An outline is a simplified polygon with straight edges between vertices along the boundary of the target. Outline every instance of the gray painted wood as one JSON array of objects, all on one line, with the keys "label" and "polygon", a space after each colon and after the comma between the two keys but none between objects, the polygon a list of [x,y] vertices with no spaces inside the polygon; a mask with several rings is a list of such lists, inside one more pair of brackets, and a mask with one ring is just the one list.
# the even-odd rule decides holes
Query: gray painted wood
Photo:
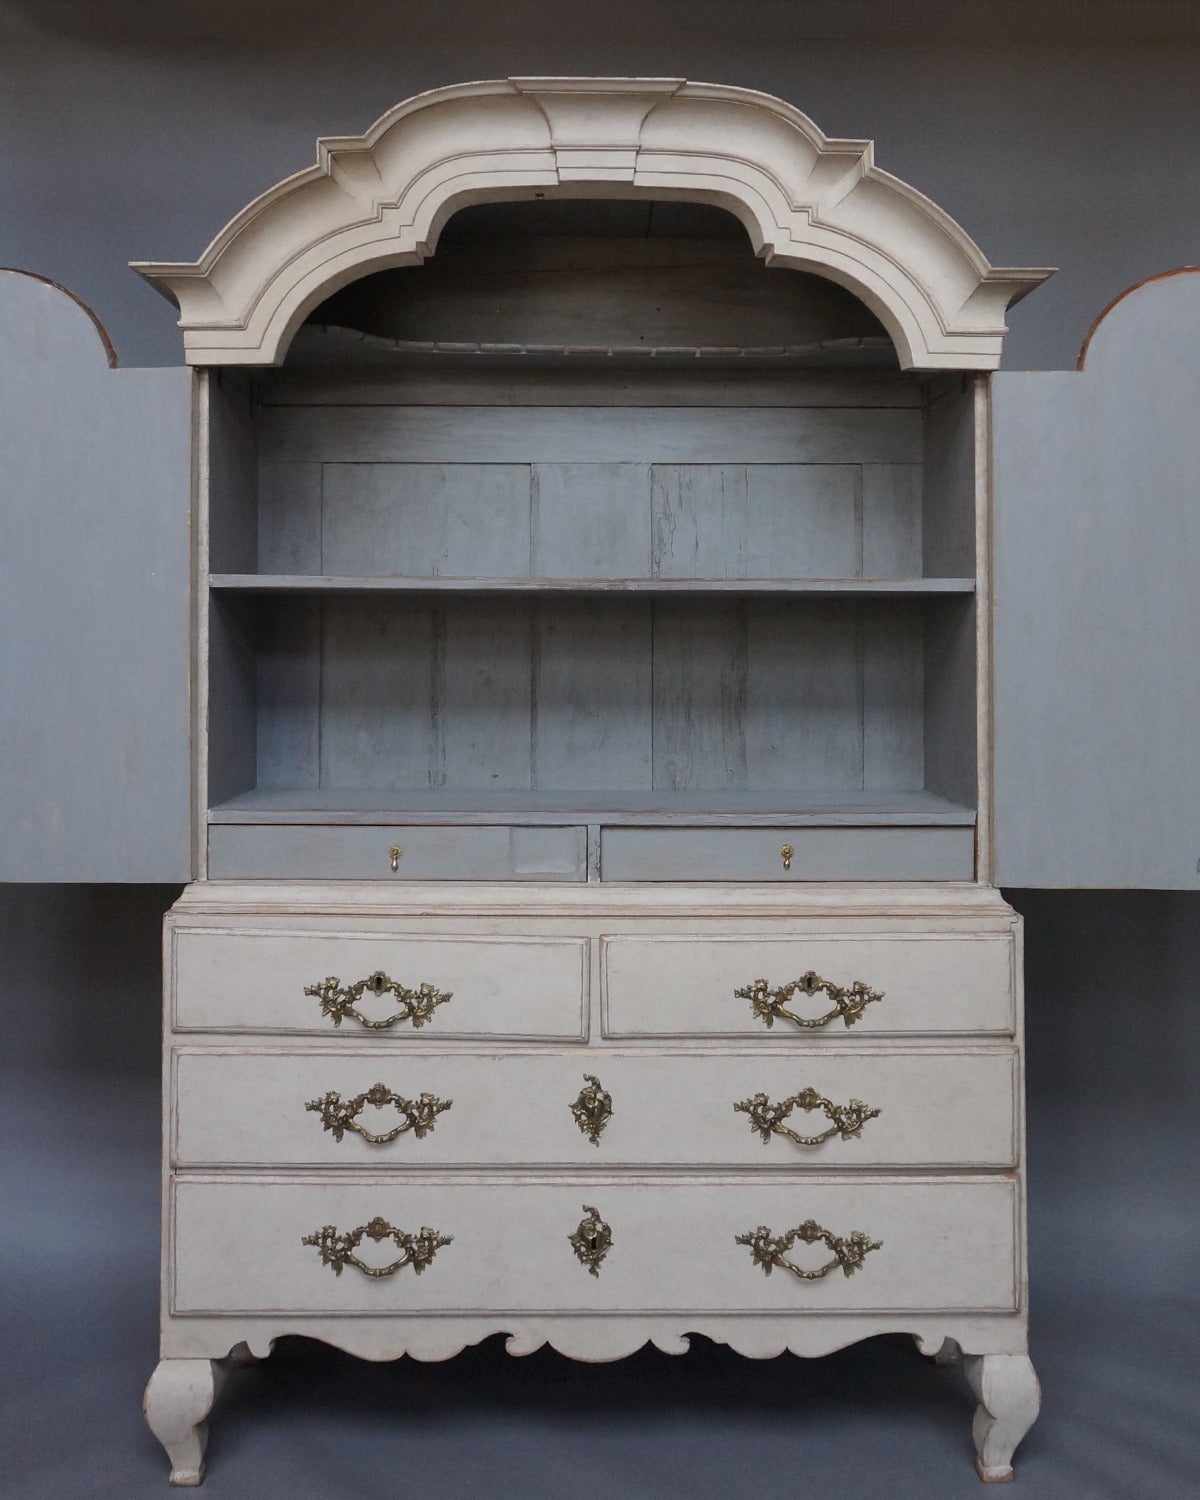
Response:
[{"label": "gray painted wood", "polygon": [[527,464],[391,463],[325,463],[323,469],[322,570],[331,574],[382,573],[472,576],[495,574],[506,576],[529,572],[530,476]]},{"label": "gray painted wood", "polygon": [[192,870],[189,776],[190,486],[191,375],[183,369],[113,370],[89,312],[58,287],[18,272],[0,272],[0,443],[4,540],[0,560],[0,879],[20,881],[179,882]]},{"label": "gray painted wood", "polygon": [[532,635],[531,606],[523,601],[458,601],[434,606],[434,693],[432,709],[434,740],[431,786],[519,788],[531,785]]},{"label": "gray painted wood", "polygon": [[[259,755],[258,726],[260,705],[258,695],[259,664],[264,652],[269,653],[274,630],[262,625],[263,615],[252,600],[232,599],[211,599],[209,612],[208,701],[208,803],[222,802],[255,787]],[[283,773],[290,778],[294,769],[304,785],[303,762],[289,759]],[[268,728],[263,740],[269,745],[285,737]]]},{"label": "gray painted wood", "polygon": [[663,407],[399,407],[346,405],[307,408],[269,407],[260,410],[260,452],[266,461],[319,461],[327,463],[920,463],[922,442],[920,413],[905,409]]},{"label": "gray painted wood", "polygon": [[974,805],[978,795],[976,692],[976,613],[974,600],[944,600],[924,610],[925,632],[924,678],[925,706],[925,781],[928,788],[952,801]]},{"label": "gray painted wood", "polygon": [[[638,364],[564,356],[543,361],[527,354],[510,358],[444,355],[405,357],[390,349],[375,349],[359,340],[341,341],[312,329],[303,329],[290,347],[285,367],[254,372],[255,397],[263,406],[370,405],[688,406],[757,407],[922,407],[924,399],[918,377],[897,372],[762,368],[745,359],[721,365],[695,359],[673,362],[656,357]],[[325,358],[340,361],[330,367],[313,367],[303,362],[320,354],[323,342]]]},{"label": "gray painted wood", "polygon": [[256,676],[256,703],[257,783],[259,787],[316,788],[320,777],[320,701],[322,677],[322,627],[323,601],[309,598],[300,609],[269,607],[260,611],[255,627],[257,647]]},{"label": "gray painted wood", "polygon": [[[601,836],[601,873],[606,880],[761,881],[766,882],[836,880],[969,880],[973,878],[974,846],[972,830],[948,828],[820,828],[783,825],[768,829],[674,828],[603,828]],[[785,871],[780,850],[786,843],[792,846],[791,868]]]},{"label": "gray painted wood", "polygon": [[924,416],[924,499],[923,518],[924,572],[934,576],[944,573],[959,576],[972,574],[975,569],[975,477],[974,392],[972,378],[964,376],[953,381],[931,399]]},{"label": "gray painted wood", "polygon": [[457,594],[583,596],[608,595],[655,596],[802,596],[877,598],[975,593],[974,578],[866,578],[802,579],[791,578],[669,579],[617,577],[471,578],[249,573],[211,575],[210,584],[216,591],[249,594],[407,594],[452,596]]},{"label": "gray painted wood", "polygon": [[865,578],[918,577],[930,571],[923,564],[923,468],[915,464],[891,465],[865,464],[861,466],[862,484],[862,555],[860,572]]},{"label": "gray painted wood", "polygon": [[322,569],[322,465],[314,462],[298,463],[261,463],[259,470],[257,510],[258,524],[258,568],[261,573],[290,574],[320,573]]},{"label": "gray painted wood", "polygon": [[1200,505],[1197,500],[1200,448],[1200,275],[1192,271],[1150,282],[1120,301],[1099,324],[1079,373],[1001,373],[994,378],[995,676],[995,878],[1012,886],[1200,888]]},{"label": "gray painted wood", "polygon": [[373,788],[254,789],[211,812],[212,822],[252,824],[283,823],[372,824],[389,821],[477,824],[496,822],[561,823],[565,822],[691,824],[701,818],[716,825],[754,824],[804,826],[974,826],[976,812],[924,791],[817,791],[813,789],[778,788],[767,791],[729,791],[669,792],[662,789],[623,790],[610,788],[491,791],[406,791],[392,798]]},{"label": "gray painted wood", "polygon": [[652,607],[649,601],[618,602],[602,599],[553,604],[536,609],[535,618],[534,704],[532,786],[540,790],[584,790],[611,786],[636,791],[652,787]]},{"label": "gray painted wood", "polygon": [[214,371],[208,382],[209,425],[209,462],[208,511],[210,567],[215,570],[250,571],[260,566],[255,522],[257,491],[257,430],[248,379],[236,370]]},{"label": "gray painted wood", "polygon": [[[586,827],[468,827],[413,825],[358,827],[213,825],[209,830],[209,878],[276,878],[481,880],[486,879],[583,881],[586,877]],[[390,848],[401,848],[397,872],[391,872]]]},{"label": "gray painted wood", "polygon": [[731,464],[656,465],[653,469],[653,570],[657,576],[699,578],[762,576],[854,577],[861,574],[862,544],[861,477],[858,465]]},{"label": "gray painted wood", "polygon": [[[883,610],[860,610],[862,689],[862,775],[864,788],[915,789],[925,786],[925,741],[926,737],[924,680],[925,664],[922,621],[918,605],[902,604]],[[971,717],[973,704],[961,703],[961,710]],[[973,792],[969,789],[965,801],[974,803]]]},{"label": "gray painted wood", "polygon": [[647,576],[651,571],[651,469],[645,464],[541,464],[533,465],[529,559],[529,572],[541,578],[568,577],[597,579]]}]

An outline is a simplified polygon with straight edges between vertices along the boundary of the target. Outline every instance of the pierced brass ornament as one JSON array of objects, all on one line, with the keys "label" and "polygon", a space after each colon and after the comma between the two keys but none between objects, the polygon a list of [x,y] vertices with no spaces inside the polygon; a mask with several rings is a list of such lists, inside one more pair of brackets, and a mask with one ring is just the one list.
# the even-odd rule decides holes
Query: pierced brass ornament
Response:
[{"label": "pierced brass ornament", "polygon": [[[405,1099],[378,1083],[365,1092],[343,1102],[338,1092],[332,1091],[305,1104],[306,1111],[320,1113],[324,1130],[332,1132],[336,1142],[341,1142],[347,1129],[355,1133],[372,1145],[384,1145],[411,1131],[418,1140],[433,1130],[438,1114],[452,1107],[452,1101],[444,1100],[424,1091],[416,1101]],[[368,1104],[380,1109],[391,1104],[403,1117],[400,1123],[388,1132],[377,1134],[370,1132],[359,1123],[358,1117]]]},{"label": "pierced brass ornament", "polygon": [[[365,1029],[384,1030],[408,1020],[418,1029],[431,1019],[436,1007],[449,1001],[453,992],[441,992],[432,984],[423,981],[416,990],[407,988],[381,971],[376,971],[366,978],[348,986],[342,986],[338,977],[330,976],[319,984],[305,988],[304,993],[320,1000],[322,1013],[331,1018],[337,1028],[345,1017],[356,1019]],[[400,1003],[400,1009],[388,1018],[373,1021],[362,1015],[356,1007],[366,992],[378,996],[386,993],[395,996]]]},{"label": "pierced brass ornament", "polygon": [[[389,1276],[408,1265],[419,1275],[432,1261],[438,1249],[452,1243],[453,1237],[442,1235],[436,1230],[423,1226],[416,1235],[396,1228],[380,1217],[376,1217],[367,1224],[342,1234],[334,1226],[326,1225],[313,1234],[303,1237],[301,1244],[318,1248],[323,1264],[331,1267],[338,1277],[346,1265],[352,1265],[370,1278],[381,1278]],[[387,1266],[373,1267],[360,1260],[354,1253],[365,1237],[377,1243],[390,1239],[403,1254]]]},{"label": "pierced brass ornament", "polygon": [[[772,989],[766,979],[758,979],[734,992],[736,997],[750,1000],[752,1014],[771,1028],[777,1017],[785,1018],[804,1029],[821,1028],[840,1016],[847,1027],[855,1024],[868,1004],[884,999],[884,993],[871,989],[865,982],[856,980],[849,987],[841,987],[809,970],[799,978],[785,985]],[[804,1018],[785,1007],[798,992],[810,996],[823,990],[833,1002],[833,1009],[819,1018]]]},{"label": "pierced brass ornament", "polygon": [[570,1107],[572,1114],[579,1129],[594,1145],[599,1146],[600,1136],[613,1113],[611,1095],[604,1089],[595,1075],[584,1074],[585,1086]]},{"label": "pierced brass ornament", "polygon": [[588,1270],[591,1275],[598,1278],[600,1266],[612,1246],[612,1232],[610,1227],[600,1216],[596,1208],[583,1204],[585,1217],[574,1232],[568,1238],[578,1259]]},{"label": "pierced brass ornament", "polygon": [[[882,1109],[869,1107],[859,1100],[853,1099],[846,1105],[838,1105],[807,1086],[799,1093],[772,1104],[767,1095],[762,1092],[734,1104],[734,1111],[748,1114],[751,1129],[759,1133],[764,1143],[769,1143],[773,1134],[786,1136],[801,1146],[818,1146],[837,1134],[845,1141],[860,1137],[865,1122],[880,1115]],[[795,1107],[809,1112],[820,1108],[831,1122],[829,1127],[818,1135],[804,1136],[783,1123]]]},{"label": "pierced brass ornament", "polygon": [[[847,1278],[861,1268],[867,1254],[882,1247],[882,1242],[873,1241],[865,1232],[854,1230],[847,1239],[837,1236],[811,1219],[777,1237],[765,1226],[735,1237],[735,1243],[751,1248],[754,1264],[761,1266],[768,1277],[775,1266],[785,1270],[799,1279],[809,1281],[821,1279],[831,1271],[839,1267]],[[786,1254],[798,1240],[808,1245],[822,1242],[833,1252],[833,1259],[818,1269],[806,1271],[786,1259]]]}]

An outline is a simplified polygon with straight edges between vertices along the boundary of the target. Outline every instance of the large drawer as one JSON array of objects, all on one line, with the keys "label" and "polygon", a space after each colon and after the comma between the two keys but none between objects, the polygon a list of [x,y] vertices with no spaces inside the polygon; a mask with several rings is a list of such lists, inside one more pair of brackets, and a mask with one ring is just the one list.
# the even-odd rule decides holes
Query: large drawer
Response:
[{"label": "large drawer", "polygon": [[[861,1167],[1011,1167],[1017,1160],[1016,1054],[1011,1048],[969,1051],[929,1050],[886,1054],[820,1049],[782,1055],[747,1048],[720,1057],[658,1052],[653,1058],[627,1053],[504,1055],[470,1052],[380,1056],[369,1048],[255,1052],[175,1048],[173,1162],[185,1167],[304,1166],[588,1166],[639,1165],[843,1169]],[[820,1144],[802,1144],[781,1131],[754,1129],[763,1111],[734,1108],[762,1094],[772,1106],[799,1099],[778,1123],[809,1141],[833,1130]],[[577,1125],[571,1105],[590,1102],[588,1078],[595,1078],[608,1101],[600,1100],[595,1141]],[[857,1136],[834,1127],[857,1123],[843,1112],[853,1099],[878,1112],[862,1122]],[[433,1095],[438,1105],[420,1109],[421,1094]],[[362,1097],[382,1085],[375,1102]],[[828,1100],[828,1109],[804,1091]]]},{"label": "large drawer", "polygon": [[588,831],[582,826],[271,825],[217,824],[209,827],[208,872],[211,879],[261,878],[312,879],[585,881]]},{"label": "large drawer", "polygon": [[[844,990],[861,981],[884,998],[866,1004],[852,1024],[854,1035],[924,1033],[1012,1034],[1015,1021],[1014,943],[1010,935],[950,937],[926,933],[903,936],[771,938],[767,937],[608,936],[602,939],[603,1028],[606,1036],[759,1036],[791,1042],[847,1036],[840,1016],[817,1028],[800,1027],[785,1016],[773,1014],[770,1027],[755,1012],[751,998],[736,994],[763,979],[771,992],[811,974]],[[799,991],[781,1002],[782,1007],[806,1020],[816,1020],[835,1009],[829,990],[819,989],[810,994]]]},{"label": "large drawer", "polygon": [[[589,940],[580,938],[405,936],[313,931],[228,931],[174,927],[170,954],[174,1028],[178,1031],[286,1032],[397,1039],[411,1036],[576,1039],[586,1036]],[[420,1025],[405,1019],[376,1030],[344,1011],[341,999],[328,1014],[321,995],[306,994],[306,989],[343,992],[378,972],[411,993],[425,983],[450,999],[435,1005]],[[351,1005],[366,1022],[380,1022],[420,1006],[385,988],[378,994],[369,986]]]},{"label": "large drawer", "polygon": [[609,881],[724,881],[753,882],[888,881],[971,881],[974,875],[974,829],[970,827],[776,827],[605,827],[601,833],[601,873]]},{"label": "large drawer", "polygon": [[[175,1314],[391,1315],[423,1311],[655,1312],[1013,1311],[1018,1305],[1018,1190],[1013,1180],[747,1181],[744,1176],[697,1180],[584,1178],[531,1182],[423,1177],[409,1182],[390,1177],[349,1179],[187,1178],[172,1182],[171,1311]],[[879,1244],[849,1277],[836,1268],[818,1280],[800,1280],[778,1266],[767,1276],[742,1237],[763,1227],[780,1238],[810,1219],[845,1241],[857,1230]],[[388,1276],[371,1277],[347,1262],[339,1275],[307,1237],[323,1240],[334,1260],[348,1247],[369,1267],[380,1268],[400,1259],[402,1246],[363,1235],[357,1249],[337,1240],[378,1220],[413,1236],[426,1228],[448,1238],[418,1276],[409,1265]],[[611,1247],[594,1277],[577,1257],[569,1240],[584,1220],[586,1204],[611,1228]],[[802,1269],[814,1270],[831,1260],[830,1246],[797,1242],[785,1256]]]}]

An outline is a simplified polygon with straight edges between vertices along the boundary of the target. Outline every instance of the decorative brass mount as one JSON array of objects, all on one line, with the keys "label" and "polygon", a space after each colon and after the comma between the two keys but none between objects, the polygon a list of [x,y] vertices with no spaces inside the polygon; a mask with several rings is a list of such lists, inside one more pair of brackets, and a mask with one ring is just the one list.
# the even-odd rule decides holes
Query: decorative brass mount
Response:
[{"label": "decorative brass mount", "polygon": [[[320,1252],[322,1263],[330,1266],[338,1277],[346,1265],[352,1265],[371,1278],[386,1278],[407,1265],[418,1275],[431,1263],[438,1249],[452,1243],[453,1236],[443,1236],[437,1231],[423,1226],[416,1235],[396,1228],[380,1217],[376,1217],[367,1224],[343,1234],[330,1224],[311,1235],[303,1237],[302,1244],[316,1247]],[[387,1266],[373,1267],[360,1260],[355,1253],[364,1236],[377,1243],[390,1239],[403,1254]]]},{"label": "decorative brass mount", "polygon": [[780,847],[780,855],[784,870],[789,871],[791,867],[791,863],[795,852],[793,845],[786,843]]},{"label": "decorative brass mount", "polygon": [[[305,1110],[321,1114],[323,1128],[331,1132],[337,1142],[341,1142],[347,1130],[353,1131],[371,1145],[385,1145],[410,1130],[418,1140],[432,1131],[438,1114],[452,1107],[452,1101],[441,1099],[424,1091],[416,1102],[403,1098],[379,1082],[365,1092],[343,1102],[338,1092],[332,1091],[306,1103]],[[358,1121],[358,1117],[367,1104],[380,1108],[392,1104],[403,1117],[400,1123],[386,1133],[376,1134],[365,1129]]]},{"label": "decorative brass mount", "polygon": [[[760,1093],[734,1104],[734,1111],[748,1114],[751,1128],[759,1133],[764,1143],[769,1143],[772,1134],[783,1135],[803,1146],[818,1146],[838,1133],[845,1142],[860,1136],[865,1121],[880,1116],[881,1109],[868,1107],[859,1099],[852,1099],[848,1105],[837,1105],[807,1086],[799,1093],[773,1104],[765,1093]],[[783,1123],[796,1107],[808,1112],[820,1108],[832,1123],[824,1132],[813,1136],[803,1136]]]},{"label": "decorative brass mount", "polygon": [[399,862],[404,852],[402,847],[398,845],[392,845],[389,850],[390,867],[393,873],[398,872]]},{"label": "decorative brass mount", "polygon": [[[346,1016],[356,1019],[365,1029],[386,1030],[400,1022],[411,1021],[414,1028],[419,1028],[431,1019],[434,1009],[452,998],[452,992],[441,992],[425,981],[416,989],[408,989],[381,971],[376,971],[366,978],[348,986],[341,986],[339,979],[332,975],[319,984],[305,988],[304,994],[320,999],[322,1013],[330,1018],[338,1028]],[[367,1019],[355,1008],[366,991],[378,996],[389,992],[400,1001],[400,1009],[390,1017],[375,1021]]]},{"label": "decorative brass mount", "polygon": [[[798,1279],[809,1281],[820,1279],[839,1266],[847,1278],[860,1269],[867,1253],[882,1248],[882,1242],[873,1241],[865,1232],[854,1230],[848,1238],[838,1237],[811,1219],[777,1237],[765,1226],[735,1237],[736,1244],[750,1246],[754,1262],[769,1276],[774,1267],[785,1269]],[[786,1252],[792,1249],[798,1239],[808,1246],[822,1241],[832,1252],[834,1258],[816,1270],[806,1271],[786,1259]]]},{"label": "decorative brass mount", "polygon": [[604,1089],[595,1075],[584,1074],[585,1085],[570,1108],[578,1128],[594,1145],[599,1146],[600,1136],[612,1115],[612,1097]]},{"label": "decorative brass mount", "polygon": [[[736,997],[750,1000],[752,1014],[771,1028],[776,1017],[784,1017],[805,1030],[819,1028],[840,1016],[847,1027],[855,1024],[868,1004],[884,999],[884,993],[871,989],[865,982],[857,980],[847,987],[841,987],[810,970],[797,979],[785,985],[772,989],[766,979],[758,979],[734,992]],[[833,1009],[818,1018],[805,1018],[785,1008],[787,1004],[798,992],[810,996],[821,991],[825,992],[833,1002]]]},{"label": "decorative brass mount", "polygon": [[579,1261],[585,1266],[593,1277],[598,1277],[600,1266],[612,1246],[613,1239],[611,1228],[600,1216],[596,1208],[583,1204],[585,1216],[574,1232],[568,1238]]}]

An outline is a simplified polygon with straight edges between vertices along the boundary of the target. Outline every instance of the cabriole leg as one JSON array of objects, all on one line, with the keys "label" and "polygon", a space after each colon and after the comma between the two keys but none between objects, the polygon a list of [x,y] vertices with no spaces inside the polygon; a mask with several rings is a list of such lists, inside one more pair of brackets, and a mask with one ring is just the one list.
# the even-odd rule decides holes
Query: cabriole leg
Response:
[{"label": "cabriole leg", "polygon": [[965,1357],[964,1372],[980,1403],[976,1410],[973,1425],[977,1469],[984,1482],[1005,1482],[1013,1479],[1012,1455],[1036,1418],[1040,1407],[1040,1385],[1028,1356],[996,1354]]},{"label": "cabriole leg", "polygon": [[203,1458],[207,1435],[206,1420],[224,1377],[223,1362],[206,1359],[164,1359],[158,1364],[146,1388],[143,1404],[147,1425],[166,1451],[171,1464],[170,1483],[181,1486],[199,1485],[203,1476]]}]

